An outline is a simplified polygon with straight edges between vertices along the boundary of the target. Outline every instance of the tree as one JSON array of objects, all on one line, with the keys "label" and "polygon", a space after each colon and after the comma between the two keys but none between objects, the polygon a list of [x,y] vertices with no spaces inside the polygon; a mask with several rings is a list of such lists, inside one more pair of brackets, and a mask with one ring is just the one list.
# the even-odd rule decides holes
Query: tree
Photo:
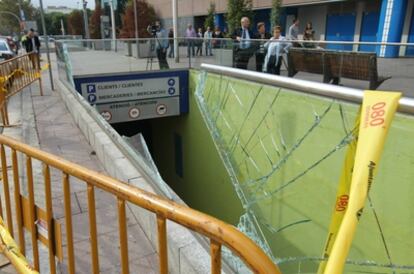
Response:
[{"label": "tree", "polygon": [[252,0],[228,0],[227,10],[228,12],[226,16],[227,23],[228,27],[228,33],[230,34],[234,32],[234,30],[240,27],[240,21],[242,17],[248,17],[252,21],[253,14],[252,9]]},{"label": "tree", "polygon": [[[60,35],[62,34],[61,25],[61,21],[62,19],[65,28],[66,30],[66,25],[65,25],[68,16],[62,13],[58,12],[54,12],[50,13],[45,13],[44,16],[46,28],[46,31],[48,35]],[[38,26],[38,30],[41,35],[43,35],[43,30],[40,12],[39,8],[38,10],[36,10],[34,18],[35,18]]]},{"label": "tree", "polygon": [[100,20],[102,13],[102,9],[100,5],[100,3],[97,3],[93,12],[90,18],[89,26],[91,39],[101,39],[101,28],[100,30],[101,24]]},{"label": "tree", "polygon": [[[17,19],[15,16],[3,13],[0,16],[0,33],[4,35],[9,34],[7,35],[11,35],[14,33],[20,33],[21,28]],[[0,11],[5,12],[10,12],[14,14],[20,18],[20,9],[19,11],[18,1],[14,0],[0,0]],[[21,0],[21,7],[24,12],[26,20],[32,20],[36,9],[33,6],[29,0]]]},{"label": "tree", "polygon": [[[138,23],[138,34],[140,38],[147,38],[151,36],[147,31],[148,25],[153,24],[157,19],[157,17],[153,6],[148,3],[144,0],[136,0],[137,13]],[[120,32],[120,38],[131,38],[135,37],[135,28],[134,17],[133,2],[131,1],[126,5],[125,13],[122,18],[123,26]]]},{"label": "tree", "polygon": [[122,18],[125,13],[125,10],[128,2],[132,2],[129,0],[117,0],[117,3],[116,8],[117,8],[115,12],[115,17],[116,25],[118,28],[122,28],[123,22]]},{"label": "tree", "polygon": [[209,26],[212,29],[210,30],[214,30],[214,25],[215,7],[215,3],[211,2],[210,1],[210,6],[208,10],[208,14],[204,22],[204,27],[206,31]]},{"label": "tree", "polygon": [[271,28],[272,30],[274,26],[280,25],[281,4],[281,0],[272,0],[271,18]]},{"label": "tree", "polygon": [[68,15],[67,24],[68,34],[75,35],[82,35],[84,31],[83,20],[83,16],[82,11],[78,10],[74,10]]}]

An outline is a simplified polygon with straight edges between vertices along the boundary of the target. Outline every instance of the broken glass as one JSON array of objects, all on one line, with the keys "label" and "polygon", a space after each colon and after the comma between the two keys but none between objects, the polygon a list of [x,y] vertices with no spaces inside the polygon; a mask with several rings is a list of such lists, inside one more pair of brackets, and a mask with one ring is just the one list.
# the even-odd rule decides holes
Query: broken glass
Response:
[{"label": "broken glass", "polygon": [[[283,273],[316,273],[321,260],[335,201],[338,184],[347,146],[354,138],[355,127],[354,122],[358,112],[359,106],[334,99],[305,94],[297,91],[268,86],[201,71],[197,82],[196,99],[201,112],[245,211],[237,227],[257,243],[279,266]],[[410,183],[414,177],[413,158],[408,151],[414,151],[414,142],[409,142],[414,136],[414,117],[397,114],[388,137],[378,173],[367,204],[368,209],[361,218],[344,273],[412,273],[414,269],[414,258],[413,207],[414,189]],[[249,273],[242,262],[225,249],[224,256],[239,273]]]}]

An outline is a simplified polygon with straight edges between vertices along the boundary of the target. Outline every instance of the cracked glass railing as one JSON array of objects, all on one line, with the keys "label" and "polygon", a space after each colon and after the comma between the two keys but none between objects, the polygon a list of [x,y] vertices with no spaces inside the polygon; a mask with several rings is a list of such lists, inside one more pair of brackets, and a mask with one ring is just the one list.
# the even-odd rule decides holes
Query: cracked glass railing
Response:
[{"label": "cracked glass railing", "polygon": [[[355,137],[356,128],[355,122],[360,106],[333,99],[310,95],[287,89],[268,86],[201,71],[199,75],[196,98],[198,105],[232,181],[235,190],[246,212],[240,217],[239,228],[261,245],[280,267],[283,273],[317,273],[328,234],[328,230],[335,202],[339,179],[345,157],[346,147]],[[370,201],[360,221],[344,273],[410,273],[414,271],[414,256],[413,209],[414,190],[411,183],[414,176],[413,159],[410,152],[414,151],[414,120],[412,116],[397,114],[391,128],[375,182],[370,194]],[[241,273],[246,271],[240,262],[233,258],[233,265]],[[229,253],[225,252],[226,256],[231,258]]]}]

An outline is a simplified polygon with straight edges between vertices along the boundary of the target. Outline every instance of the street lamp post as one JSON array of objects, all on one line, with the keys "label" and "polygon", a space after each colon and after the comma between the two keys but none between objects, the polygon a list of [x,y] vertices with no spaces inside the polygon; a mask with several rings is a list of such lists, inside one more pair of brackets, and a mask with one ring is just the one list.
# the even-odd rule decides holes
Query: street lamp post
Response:
[{"label": "street lamp post", "polygon": [[49,75],[50,79],[51,89],[54,90],[54,86],[53,79],[51,63],[50,59],[49,44],[49,37],[47,36],[46,29],[44,14],[43,5],[43,0],[39,0],[40,6],[41,21],[42,21],[43,34],[46,39],[47,60],[48,61],[49,71]]},{"label": "street lamp post", "polygon": [[112,38],[114,46],[115,53],[117,51],[116,44],[116,25],[115,18],[114,5],[113,1],[115,0],[111,0],[109,1],[110,7],[111,18],[112,28]]},{"label": "street lamp post", "polygon": [[178,36],[178,0],[173,0],[173,23],[174,41],[174,50],[175,62],[178,63],[179,63],[179,42],[177,38]]},{"label": "street lamp post", "polygon": [[83,4],[83,15],[84,23],[85,33],[85,37],[86,39],[90,39],[90,35],[88,22],[87,9],[86,10],[87,4],[88,2],[84,0],[82,0]]},{"label": "street lamp post", "polygon": [[139,49],[139,45],[138,40],[139,36],[138,27],[137,10],[137,6],[136,1],[138,0],[133,0],[134,16],[135,33],[136,42],[137,58],[139,58],[139,53],[138,55]]}]

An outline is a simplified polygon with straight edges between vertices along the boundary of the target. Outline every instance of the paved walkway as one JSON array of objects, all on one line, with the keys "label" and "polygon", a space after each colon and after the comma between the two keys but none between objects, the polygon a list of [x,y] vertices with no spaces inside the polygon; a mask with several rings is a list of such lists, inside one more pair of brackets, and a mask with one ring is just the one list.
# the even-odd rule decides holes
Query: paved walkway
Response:
[{"label": "paved walkway", "polygon": [[[31,93],[29,88],[14,98],[9,105],[12,123],[20,123],[22,127],[6,129],[3,133],[37,146],[43,150],[99,172],[104,172],[101,164],[67,110],[58,93],[51,90],[47,72],[43,72],[45,96],[39,96],[38,85],[32,84]],[[96,189],[95,191],[98,234],[99,255],[101,273],[120,273],[120,267],[117,206],[116,198]],[[86,184],[71,177],[71,200],[76,262],[76,273],[91,273],[88,210],[87,203]],[[158,257],[156,252],[129,208],[127,208],[128,238],[130,266],[131,273],[158,273]],[[63,193],[61,173],[52,169],[52,185],[54,217],[62,223],[65,260],[66,260],[66,235],[64,225],[64,214]],[[44,203],[44,194],[42,178],[40,172],[35,172],[35,180],[36,202],[41,208]],[[41,273],[48,273],[48,257],[41,259]],[[67,273],[66,262],[58,265],[59,273]],[[14,273],[9,267],[0,269],[0,273]],[[28,113],[28,109],[22,105],[32,104],[33,114]],[[32,117],[32,122],[23,120]],[[29,129],[31,122],[34,130]],[[21,170],[21,177],[25,174]],[[34,163],[35,168],[40,166]],[[31,254],[26,254],[30,258]]]}]

